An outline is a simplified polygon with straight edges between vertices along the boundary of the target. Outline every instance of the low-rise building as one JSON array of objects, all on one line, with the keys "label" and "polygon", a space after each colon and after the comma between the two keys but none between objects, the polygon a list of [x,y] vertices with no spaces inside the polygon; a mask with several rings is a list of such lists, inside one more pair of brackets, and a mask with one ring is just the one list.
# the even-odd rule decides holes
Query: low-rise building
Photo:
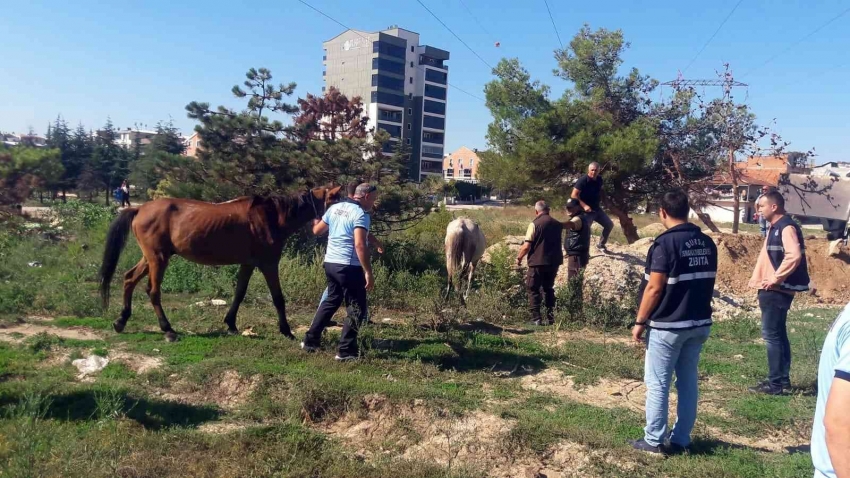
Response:
[{"label": "low-rise building", "polygon": [[445,181],[462,181],[475,184],[478,183],[478,168],[480,163],[480,159],[476,152],[464,146],[457,150],[443,157],[443,177]]},{"label": "low-rise building", "polygon": [[200,148],[200,137],[198,133],[194,132],[193,134],[184,140],[185,149],[184,154],[185,156],[196,157],[197,153]]}]

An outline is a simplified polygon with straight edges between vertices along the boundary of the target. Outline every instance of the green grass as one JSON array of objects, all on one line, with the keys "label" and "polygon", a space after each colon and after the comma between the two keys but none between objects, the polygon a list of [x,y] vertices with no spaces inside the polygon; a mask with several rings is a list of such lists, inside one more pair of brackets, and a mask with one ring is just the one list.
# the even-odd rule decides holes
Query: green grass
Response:
[{"label": "green grass", "polygon": [[[559,309],[557,330],[525,327],[527,310],[522,277],[510,268],[512,257],[506,250],[494,252],[492,262],[482,267],[466,307],[442,299],[442,240],[446,225],[457,213],[439,212],[413,227],[386,237],[387,253],[376,262],[377,289],[370,295],[373,324],[361,330],[360,343],[364,358],[356,364],[340,364],[332,360],[340,329],[327,330],[319,353],[307,354],[277,332],[276,315],[261,275],[254,276],[237,320],[241,330],[251,326],[256,336],[225,336],[222,320],[227,308],[196,307],[195,302],[211,298],[231,299],[234,269],[205,267],[175,259],[166,274],[164,307],[181,340],[166,344],[142,286],[135,291],[133,315],[124,334],[114,334],[111,324],[120,310],[120,276],[115,278],[110,309],[101,312],[96,281],[103,241],[112,211],[74,203],[62,212],[74,239],[57,241],[0,224],[0,325],[10,326],[32,314],[48,316],[55,320],[24,319],[47,327],[82,328],[99,334],[101,340],[73,340],[42,333],[15,344],[0,342],[0,473],[4,476],[177,476],[468,477],[487,476],[490,469],[464,469],[461,462],[448,467],[426,460],[404,460],[409,445],[429,440],[420,423],[392,410],[424,409],[434,417],[455,418],[481,411],[506,419],[511,429],[496,442],[497,458],[546,461],[557,446],[570,443],[588,447],[585,474],[592,476],[807,477],[813,473],[808,455],[766,452],[719,441],[707,427],[752,439],[783,433],[805,443],[814,411],[813,388],[819,351],[835,309],[796,310],[789,318],[793,354],[792,381],[800,387],[792,396],[767,397],[748,394],[745,389],[766,375],[766,358],[757,317],[744,317],[715,324],[700,363],[704,408],[700,410],[692,454],[658,461],[632,451],[626,440],[641,437],[644,415],[630,408],[607,408],[525,388],[523,380],[548,369],[562,370],[580,389],[596,385],[601,379],[639,381],[643,378],[643,350],[623,343],[582,340],[582,333],[626,338],[635,312],[632,290],[619,303],[586,296],[581,307]],[[293,329],[309,325],[324,284],[317,243],[300,236],[288,245],[279,270]],[[358,456],[356,438],[337,438],[324,432],[342,417],[368,418],[376,412],[366,404],[375,394],[386,398],[393,431],[379,441],[386,451],[374,456]],[[528,207],[466,212],[480,222],[491,245],[506,235],[522,235],[531,217]],[[119,351],[160,358],[162,367],[140,374],[131,362],[112,361],[99,373],[83,383],[69,360]],[[131,239],[118,267],[120,272],[132,266],[140,253]],[[248,427],[223,434],[203,433],[204,426],[234,422]],[[569,290],[558,290],[561,304],[576,300]],[[655,217],[636,217],[638,228],[657,221]],[[41,261],[41,269],[26,266],[32,260]]]}]

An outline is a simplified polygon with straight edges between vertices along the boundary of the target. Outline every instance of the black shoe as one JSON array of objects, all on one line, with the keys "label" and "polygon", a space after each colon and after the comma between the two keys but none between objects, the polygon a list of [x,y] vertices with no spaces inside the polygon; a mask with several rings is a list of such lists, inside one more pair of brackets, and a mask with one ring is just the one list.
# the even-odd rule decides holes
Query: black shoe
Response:
[{"label": "black shoe", "polygon": [[327,325],[327,327],[337,327],[341,325],[336,321],[334,320],[330,320]]},{"label": "black shoe", "polygon": [[753,393],[758,393],[775,396],[780,395],[784,395],[784,390],[782,386],[774,386],[767,382],[762,382],[755,386],[748,388],[749,391]]},{"label": "black shoe", "polygon": [[663,448],[663,450],[666,455],[680,455],[688,453],[688,448],[674,443],[670,443],[670,445]]},{"label": "black shoe", "polygon": [[607,249],[605,244],[599,243],[596,246],[597,250],[601,251],[602,252],[607,252]]},{"label": "black shoe", "polygon": [[660,455],[664,455],[664,450],[659,446],[653,446],[649,444],[643,439],[637,440],[630,440],[629,442],[632,447],[637,450],[653,454]]}]

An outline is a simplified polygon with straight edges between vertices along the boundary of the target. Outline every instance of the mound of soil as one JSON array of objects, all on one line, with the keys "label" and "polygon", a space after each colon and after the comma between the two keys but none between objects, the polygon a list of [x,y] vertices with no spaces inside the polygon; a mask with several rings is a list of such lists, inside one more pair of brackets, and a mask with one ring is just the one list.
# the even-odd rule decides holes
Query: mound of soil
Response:
[{"label": "mound of soil", "polygon": [[[755,234],[711,234],[717,245],[719,259],[715,299],[712,305],[720,319],[730,317],[742,311],[756,307],[756,292],[747,286],[764,240]],[[630,245],[608,244],[608,253],[602,253],[591,247],[590,261],[585,271],[584,294],[598,293],[601,298],[608,300],[619,300],[629,291],[637,287],[643,275],[646,255],[654,239],[646,237]],[[814,292],[798,294],[795,305],[809,306],[817,304],[832,305],[843,305],[850,301],[850,249],[844,246],[838,246],[838,253],[830,255],[830,241],[810,236],[806,240],[807,261]],[[508,236],[505,240],[490,247],[482,260],[488,261],[493,250],[500,247],[508,247],[515,255],[523,239],[518,236]],[[642,236],[657,235],[656,231],[664,230],[660,224],[652,224],[641,229]],[[555,284],[560,286],[566,283],[566,267],[561,267]]]}]

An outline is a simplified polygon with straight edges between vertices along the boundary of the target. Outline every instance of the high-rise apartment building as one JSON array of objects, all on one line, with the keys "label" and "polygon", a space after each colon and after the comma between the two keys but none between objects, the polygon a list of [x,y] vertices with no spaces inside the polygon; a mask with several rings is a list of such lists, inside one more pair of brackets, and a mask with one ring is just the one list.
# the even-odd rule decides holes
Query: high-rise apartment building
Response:
[{"label": "high-rise apartment building", "polygon": [[372,33],[354,30],[349,30],[323,43],[325,88],[335,87],[348,97],[360,96],[370,120],[370,125],[387,131],[392,139],[384,148],[385,154],[393,154],[399,141],[409,145],[411,153],[409,166],[411,177],[422,180],[429,175],[442,176],[445,134],[448,66],[444,63],[450,58],[449,52],[419,43],[419,34],[393,26],[386,30]]}]

